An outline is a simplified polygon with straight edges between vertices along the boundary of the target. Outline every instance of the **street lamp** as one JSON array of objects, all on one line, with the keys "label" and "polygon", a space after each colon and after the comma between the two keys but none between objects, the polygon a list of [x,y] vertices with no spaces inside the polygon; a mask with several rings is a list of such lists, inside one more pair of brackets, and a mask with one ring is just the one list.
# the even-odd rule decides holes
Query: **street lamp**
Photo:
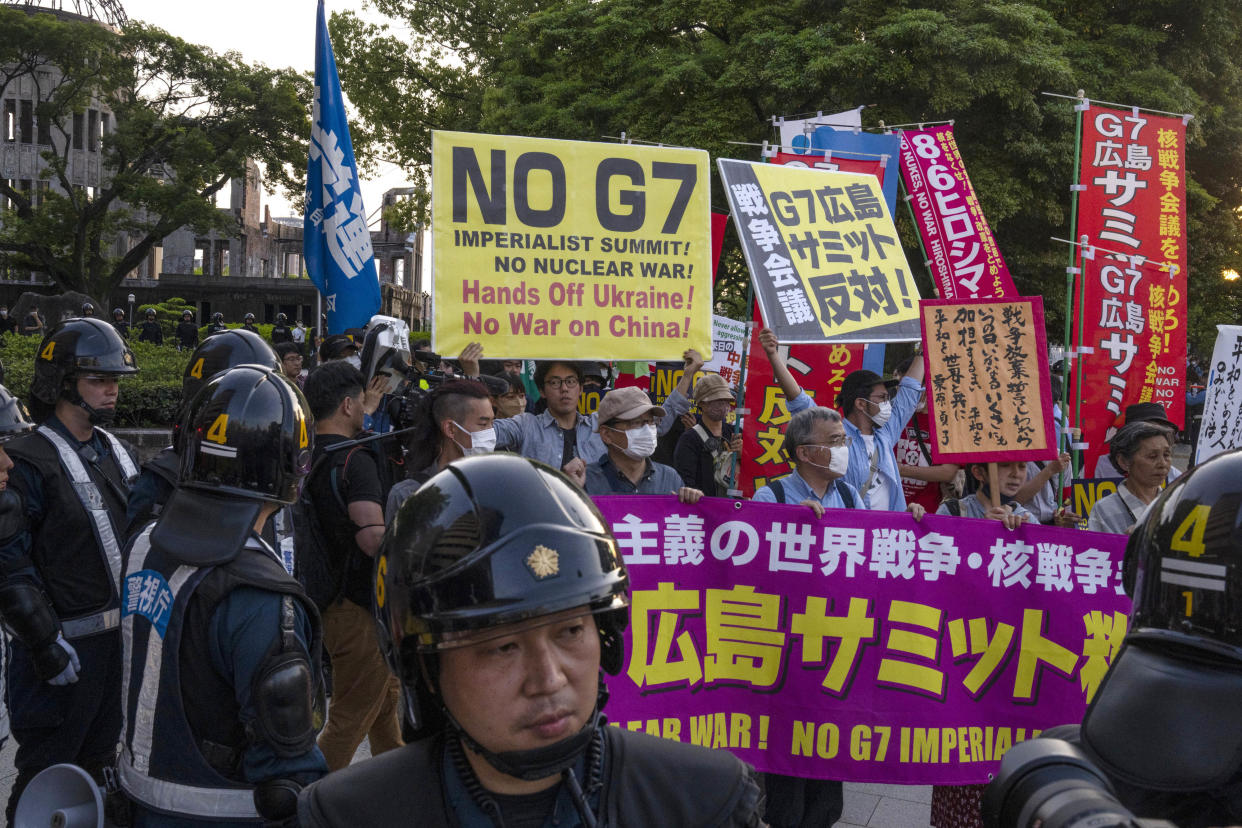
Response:
[{"label": "street lamp", "polygon": [[132,325],[134,318],[134,306],[136,298],[134,294],[130,293],[127,298],[128,298],[129,310],[129,321]]}]

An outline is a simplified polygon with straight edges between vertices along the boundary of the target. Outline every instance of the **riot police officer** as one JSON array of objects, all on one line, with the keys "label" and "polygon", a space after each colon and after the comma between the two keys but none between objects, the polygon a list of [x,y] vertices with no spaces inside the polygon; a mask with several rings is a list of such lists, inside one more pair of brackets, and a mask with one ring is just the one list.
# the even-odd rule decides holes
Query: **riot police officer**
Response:
[{"label": "riot police officer", "polygon": [[[1080,725],[1046,729],[1039,739],[1063,739],[1076,746],[1111,783],[1120,802],[1138,817],[1164,819],[1184,828],[1242,823],[1242,642],[1242,449],[1214,457],[1172,482],[1147,510],[1145,519],[1132,532],[1126,551],[1123,584],[1134,602],[1128,632]],[[998,813],[1013,780],[998,778],[984,796],[985,819]]]},{"label": "riot police officer", "polygon": [[90,302],[84,302],[81,307],[80,316],[84,318],[93,317],[95,316],[95,306]]},{"label": "riot police officer", "polygon": [[603,689],[601,668],[615,675],[623,666],[629,580],[609,529],[591,500],[563,474],[534,461],[504,453],[460,459],[439,472],[402,505],[383,543],[377,563],[376,603],[387,635],[386,654],[428,737],[330,775],[302,793],[298,818],[306,826],[390,825],[394,814],[416,815],[421,826],[509,824],[732,826],[759,825],[759,790],[752,771],[731,754],[602,725]]},{"label": "riot police officer", "polygon": [[187,309],[182,312],[181,318],[175,330],[179,350],[183,350],[196,348],[198,344],[198,328],[194,322],[194,315],[191,310]]},{"label": "riot police officer", "polygon": [[287,315],[283,313],[278,313],[273,327],[271,333],[271,342],[273,346],[277,345],[284,342],[293,342],[293,334],[292,330],[287,323]]},{"label": "riot police officer", "polygon": [[243,329],[257,334],[259,332],[256,324],[256,316],[252,313],[248,313],[244,315],[243,325]]},{"label": "riot police officer", "polygon": [[213,314],[211,323],[207,327],[206,337],[209,337],[222,332],[228,329],[224,322],[224,316],[220,311]]},{"label": "riot police officer", "polygon": [[207,338],[192,354],[183,375],[181,408],[174,429],[174,444],[163,449],[143,465],[141,473],[132,485],[126,511],[127,534],[131,534],[147,522],[157,516],[173,491],[180,469],[181,435],[179,425],[183,414],[200,389],[216,374],[238,365],[250,364],[279,369],[281,363],[272,349],[259,335],[240,330],[227,330],[219,335]]},{"label": "riot police officer", "polygon": [[7,497],[0,532],[0,613],[16,637],[9,663],[8,692],[18,772],[9,802],[9,818],[23,788],[36,773],[53,764],[71,761],[98,775],[111,761],[120,725],[119,583],[126,497],[137,467],[119,440],[100,427],[114,419],[119,378],[137,372],[134,356],[114,328],[103,320],[78,318],[58,323],[43,340],[36,355],[31,393],[32,407],[40,428],[5,445],[15,464],[9,487],[19,498]]},{"label": "riot police officer", "polygon": [[163,344],[163,331],[161,326],[157,320],[157,312],[149,307],[145,313],[145,319],[140,328],[138,341],[159,344]]},{"label": "riot police officer", "polygon": [[318,691],[320,630],[316,609],[258,532],[276,510],[294,500],[309,466],[312,430],[304,397],[275,370],[248,364],[214,376],[194,399],[183,419],[184,455],[177,487],[158,520],[140,532],[126,553],[121,625],[126,666],[122,691],[124,722],[116,778],[134,806],[135,826],[278,823],[293,818],[299,789],[327,772],[315,741],[316,723],[323,715]]},{"label": "riot police officer", "polygon": [[113,319],[113,325],[123,338],[128,338],[130,330],[130,323],[127,321],[124,309],[119,307],[113,309],[112,313]]}]

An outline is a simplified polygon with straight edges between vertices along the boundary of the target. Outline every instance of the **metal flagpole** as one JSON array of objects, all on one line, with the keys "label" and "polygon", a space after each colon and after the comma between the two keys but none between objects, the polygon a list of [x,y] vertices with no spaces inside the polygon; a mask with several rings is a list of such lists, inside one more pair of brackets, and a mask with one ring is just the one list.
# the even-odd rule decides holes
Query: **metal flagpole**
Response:
[{"label": "metal flagpole", "polygon": [[[1074,427],[1081,429],[1081,394],[1082,370],[1081,355],[1072,351],[1072,327],[1075,275],[1082,275],[1082,247],[1071,246],[1066,271],[1066,306],[1064,332],[1064,346],[1066,357],[1063,361],[1062,372],[1061,415],[1068,419],[1068,403],[1070,359],[1071,353],[1076,371],[1076,389],[1078,390],[1074,420]],[[1085,90],[1078,90],[1079,103],[1076,107],[1073,174],[1075,183],[1071,186],[1070,236],[1075,235],[1077,227],[1078,195],[1081,187],[1079,182],[1081,158],[1082,118],[1086,107]],[[1075,476],[1080,476],[1081,450],[1075,448],[1071,455],[1071,469]],[[1078,342],[1081,349],[1083,331],[1081,303],[1086,289],[1080,289],[1080,299]],[[1064,470],[1057,477],[1057,500],[1060,501],[1064,490]],[[1080,288],[1085,288],[1083,281],[1079,279]]]}]

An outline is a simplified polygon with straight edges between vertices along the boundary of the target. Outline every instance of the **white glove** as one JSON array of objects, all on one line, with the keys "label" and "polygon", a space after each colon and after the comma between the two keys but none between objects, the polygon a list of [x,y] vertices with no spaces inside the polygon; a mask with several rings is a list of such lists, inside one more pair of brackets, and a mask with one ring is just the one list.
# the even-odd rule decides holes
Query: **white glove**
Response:
[{"label": "white glove", "polygon": [[80,668],[79,657],[72,645],[59,633],[55,643],[63,648],[69,657],[69,664],[56,676],[48,680],[48,683],[54,686],[63,686],[77,682]]}]

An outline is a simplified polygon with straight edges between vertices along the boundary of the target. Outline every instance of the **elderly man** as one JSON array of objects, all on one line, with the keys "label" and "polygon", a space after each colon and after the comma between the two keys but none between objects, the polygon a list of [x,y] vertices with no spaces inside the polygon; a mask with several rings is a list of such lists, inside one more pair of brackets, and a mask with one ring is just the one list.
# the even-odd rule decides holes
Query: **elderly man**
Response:
[{"label": "elderly man", "polygon": [[607,449],[607,455],[587,466],[585,490],[592,495],[621,494],[677,494],[682,503],[696,503],[704,495],[701,490],[684,485],[680,476],[673,468],[650,460],[656,446],[658,421],[665,417],[665,410],[651,403],[645,392],[636,387],[615,389],[604,396],[596,415],[598,432]]}]

